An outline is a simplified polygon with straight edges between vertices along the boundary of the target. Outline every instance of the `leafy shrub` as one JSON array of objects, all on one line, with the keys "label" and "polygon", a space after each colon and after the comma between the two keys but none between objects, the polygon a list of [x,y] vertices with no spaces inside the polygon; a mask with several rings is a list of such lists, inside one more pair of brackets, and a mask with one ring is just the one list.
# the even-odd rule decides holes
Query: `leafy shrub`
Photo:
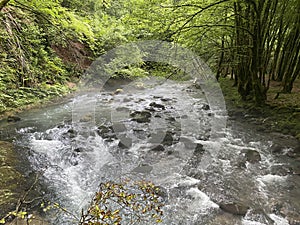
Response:
[{"label": "leafy shrub", "polygon": [[112,224],[116,225],[125,224],[148,224],[152,221],[158,223],[162,222],[163,210],[162,212],[163,200],[158,194],[160,190],[153,183],[145,181],[139,181],[135,182],[128,180],[126,180],[121,183],[111,182],[101,183],[98,190],[95,195],[91,204],[87,210],[82,216],[79,225],[97,225]]}]

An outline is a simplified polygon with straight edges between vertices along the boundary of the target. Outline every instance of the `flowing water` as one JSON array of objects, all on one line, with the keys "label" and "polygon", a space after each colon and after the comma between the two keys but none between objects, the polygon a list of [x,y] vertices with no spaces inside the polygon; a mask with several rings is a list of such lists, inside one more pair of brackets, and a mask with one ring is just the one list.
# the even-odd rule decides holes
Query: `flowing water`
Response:
[{"label": "flowing water", "polygon": [[[41,173],[40,182],[44,188],[40,191],[53,201],[58,202],[72,212],[79,215],[82,208],[87,206],[100,182],[111,180],[117,181],[125,177],[138,180],[147,179],[162,188],[165,202],[163,224],[170,225],[243,224],[247,225],[274,224],[300,224],[300,176],[292,173],[300,163],[286,155],[298,145],[296,141],[280,135],[259,133],[249,125],[230,120],[227,127],[221,127],[216,131],[214,126],[215,120],[222,122],[227,120],[225,109],[209,108],[206,96],[198,89],[194,88],[188,83],[163,83],[159,85],[149,84],[146,89],[129,86],[119,93],[113,94],[109,91],[82,93],[64,102],[41,109],[28,111],[21,114],[22,121],[12,124],[2,123],[1,139],[12,139],[24,161],[30,164],[24,164],[24,170],[28,177],[33,173]],[[233,203],[247,207],[245,215],[239,216],[224,212],[219,205]],[[51,220],[53,224],[73,224],[67,216],[58,216]],[[272,154],[271,149],[277,144],[283,149],[280,155]],[[248,151],[259,155],[258,159],[245,159]],[[218,135],[212,134],[217,131]]]}]

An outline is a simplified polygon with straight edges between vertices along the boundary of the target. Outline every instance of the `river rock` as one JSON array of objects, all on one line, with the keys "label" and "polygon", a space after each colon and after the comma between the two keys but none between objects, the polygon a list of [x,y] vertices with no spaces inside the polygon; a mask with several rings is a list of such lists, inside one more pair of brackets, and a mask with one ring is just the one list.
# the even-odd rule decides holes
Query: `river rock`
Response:
[{"label": "river rock", "polygon": [[151,117],[151,113],[148,111],[136,111],[130,114],[131,118],[132,116],[132,121],[135,121],[139,123],[146,123],[150,122]]},{"label": "river rock", "polygon": [[80,119],[79,121],[82,122],[91,122],[93,119],[93,115],[91,114],[87,114],[85,115],[81,118]]},{"label": "river rock", "polygon": [[180,139],[180,143],[181,142],[184,144],[185,148],[190,149],[195,149],[196,145],[196,143],[190,139],[186,137],[181,137]]},{"label": "river rock", "polygon": [[164,110],[165,108],[165,106],[161,104],[155,103],[157,102],[153,102],[148,105],[155,108],[158,108]]},{"label": "river rock", "polygon": [[282,154],[283,153],[285,148],[279,145],[275,144],[273,145],[272,145],[270,149],[272,154]]},{"label": "river rock", "polygon": [[75,148],[74,151],[75,152],[79,153],[83,151],[83,149],[81,148]]},{"label": "river rock", "polygon": [[17,122],[21,120],[21,118],[17,116],[12,115],[7,117],[7,122]]},{"label": "river rock", "polygon": [[290,174],[293,173],[293,168],[288,167],[283,165],[273,165],[270,169],[270,173],[273,175],[285,176]]},{"label": "river rock", "polygon": [[127,137],[122,137],[118,144],[118,147],[125,149],[130,148],[132,145],[132,139]]},{"label": "river rock", "polygon": [[150,165],[146,164],[141,164],[143,165],[140,165],[132,170],[133,172],[138,173],[150,173],[153,169],[154,168]]},{"label": "river rock", "polygon": [[261,161],[261,157],[259,152],[255,150],[246,150],[242,152],[245,153],[245,160],[250,163],[256,163],[260,161]]},{"label": "river rock", "polygon": [[299,163],[290,168],[289,172],[293,174],[293,175],[297,175],[300,176],[300,164]]},{"label": "river rock", "polygon": [[210,108],[211,107],[207,104],[203,104],[202,109],[205,110],[209,110]]},{"label": "river rock", "polygon": [[158,145],[152,148],[151,150],[156,152],[160,152],[165,150],[166,149],[162,146],[164,145],[159,144],[161,145]]},{"label": "river rock", "polygon": [[116,89],[113,93],[113,95],[117,95],[124,92],[124,90],[120,88],[118,89]]},{"label": "river rock", "polygon": [[168,199],[168,190],[165,188],[161,186],[155,186],[155,193],[162,198],[166,200]]},{"label": "river rock", "polygon": [[161,144],[163,140],[164,135],[165,137],[165,132],[161,131],[156,132],[158,133],[153,133],[150,135],[147,136],[150,137],[149,142],[149,143],[156,144]]},{"label": "river rock", "polygon": [[69,159],[69,163],[73,166],[75,166],[79,164],[78,160],[79,152],[74,151],[71,155],[71,157]]},{"label": "river rock", "polygon": [[108,133],[112,130],[110,128],[104,125],[100,125],[102,126],[99,126],[97,132],[100,136],[104,138],[108,137]]},{"label": "river rock", "polygon": [[166,119],[166,120],[171,122],[175,122],[177,120],[173,117],[169,117],[167,118]]},{"label": "river rock", "polygon": [[171,146],[172,145],[174,140],[173,136],[171,132],[167,131],[162,142],[163,145]]},{"label": "river rock", "polygon": [[287,216],[288,222],[289,220],[289,225],[299,225],[300,223],[300,216],[299,214],[293,215],[293,213],[289,213],[291,214]]},{"label": "river rock", "polygon": [[136,82],[134,85],[135,88],[139,90],[144,90],[145,88],[145,87],[144,83],[140,82]]},{"label": "river rock", "polygon": [[198,143],[197,142],[195,149],[194,153],[195,152],[197,154],[203,154],[205,151],[205,149],[204,149],[202,144]]},{"label": "river rock", "polygon": [[131,98],[124,98],[123,101],[125,103],[132,101],[134,100]]},{"label": "river rock", "polygon": [[222,210],[226,212],[230,213],[234,215],[245,216],[249,208],[249,207],[246,206],[242,204],[238,203],[222,203],[219,205]]},{"label": "river rock", "polygon": [[71,139],[76,137],[77,133],[74,129],[70,129],[66,132],[62,134],[64,135],[62,135],[64,138]]},{"label": "river rock", "polygon": [[145,108],[146,111],[152,112],[156,112],[156,110],[152,107],[148,108]]},{"label": "river rock", "polygon": [[232,214],[224,212],[221,211],[221,212],[212,219],[209,223],[209,225],[227,225],[240,224],[240,218]]},{"label": "river rock", "polygon": [[130,111],[129,108],[125,107],[118,107],[117,106],[116,111],[121,112],[129,112]]},{"label": "river rock", "polygon": [[189,117],[187,115],[183,115],[182,114],[181,119],[187,119]]},{"label": "river rock", "polygon": [[173,100],[170,98],[161,98],[162,103],[163,102],[167,102]]},{"label": "river rock", "polygon": [[127,130],[126,126],[122,123],[118,122],[114,122],[116,123],[113,123],[112,127],[115,133],[116,132],[123,132],[127,131]]},{"label": "river rock", "polygon": [[297,161],[300,161],[300,146],[298,146],[294,147],[291,151],[289,151],[287,155],[292,158],[296,158]]}]

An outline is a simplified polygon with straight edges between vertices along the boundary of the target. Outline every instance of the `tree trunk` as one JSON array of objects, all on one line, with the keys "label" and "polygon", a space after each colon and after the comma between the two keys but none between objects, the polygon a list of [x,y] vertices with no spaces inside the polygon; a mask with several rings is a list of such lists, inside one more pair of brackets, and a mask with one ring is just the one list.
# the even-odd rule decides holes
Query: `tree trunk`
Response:
[{"label": "tree trunk", "polygon": [[216,78],[218,81],[221,75],[222,70],[222,66],[224,59],[224,43],[225,45],[224,37],[223,36],[222,41],[221,50],[222,48],[219,61],[218,66],[216,77]]}]

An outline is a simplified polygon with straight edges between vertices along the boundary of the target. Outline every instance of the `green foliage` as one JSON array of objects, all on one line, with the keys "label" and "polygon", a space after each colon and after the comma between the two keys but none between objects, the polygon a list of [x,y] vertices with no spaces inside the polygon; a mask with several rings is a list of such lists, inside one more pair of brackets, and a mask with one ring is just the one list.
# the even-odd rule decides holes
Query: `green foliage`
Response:
[{"label": "green foliage", "polygon": [[[61,212],[65,215],[70,216],[77,225],[110,225],[133,224],[146,224],[161,223],[163,215],[163,207],[164,205],[162,197],[159,196],[160,189],[151,182],[147,181],[134,181],[126,179],[120,182],[113,182],[111,181],[100,183],[98,191],[94,195],[89,207],[84,211],[83,209],[80,218],[72,213],[68,209],[63,207],[57,202],[45,201],[40,204],[41,209],[46,213],[51,210],[55,212]],[[28,212],[26,202],[36,201],[37,199],[30,201],[20,201],[15,211],[9,212],[4,218],[0,219],[0,224],[5,224],[7,219],[11,216],[18,219],[26,220],[27,224],[31,224],[32,219],[34,219],[34,216]],[[23,198],[24,200],[36,183],[35,182]]]},{"label": "green foliage", "polygon": [[119,183],[113,182],[100,183],[99,189],[96,193],[90,206],[82,216],[79,225],[90,225],[113,224],[117,225],[124,224],[148,224],[152,221],[156,223],[162,222],[163,210],[162,211],[163,203],[161,198],[158,194],[159,190],[153,183],[145,181],[134,182],[129,180],[124,181]]},{"label": "green foliage", "polygon": [[[50,47],[49,38],[47,34],[48,30],[34,21],[38,18],[31,11],[26,13],[20,9],[12,7],[7,9],[5,13],[0,19],[0,61],[1,65],[0,70],[0,112],[10,109],[33,103],[42,98],[48,97],[66,92],[66,88],[62,88],[65,81],[69,79],[66,69],[61,60],[54,53]],[[43,82],[54,86],[50,88],[44,88]]]},{"label": "green foliage", "polygon": [[[78,79],[78,74],[82,73],[81,69],[88,67],[87,61],[92,59],[121,44],[133,39],[132,30],[127,27],[120,18],[129,13],[128,8],[124,7],[125,1],[93,0],[84,1],[54,0],[50,0],[46,1],[42,0],[23,0],[15,1],[11,0],[2,11],[0,17],[0,112],[17,107],[35,102],[41,98],[47,98],[54,95],[60,95],[69,91],[64,86],[66,82]],[[146,75],[144,71],[137,66],[132,66],[131,68],[125,69],[118,74],[131,77]],[[76,49],[72,43],[80,43],[82,47]],[[84,52],[82,57],[80,50]],[[54,86],[51,89],[48,85]],[[84,62],[86,64],[77,65]],[[88,59],[82,59],[83,56]]]}]

